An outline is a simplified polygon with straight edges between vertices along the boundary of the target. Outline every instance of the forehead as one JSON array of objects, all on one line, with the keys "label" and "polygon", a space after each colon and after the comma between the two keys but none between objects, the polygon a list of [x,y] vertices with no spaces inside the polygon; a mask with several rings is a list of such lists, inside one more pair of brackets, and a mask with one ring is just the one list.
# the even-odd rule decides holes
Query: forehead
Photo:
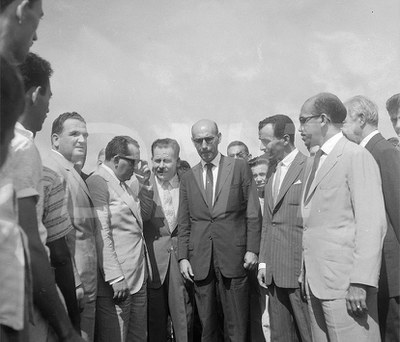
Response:
[{"label": "forehead", "polygon": [[300,116],[308,116],[313,114],[314,112],[314,101],[309,101],[305,102],[301,109]]},{"label": "forehead", "polygon": [[87,131],[85,123],[79,120],[75,119],[67,119],[63,124],[63,132],[67,132],[76,131],[85,132]]},{"label": "forehead", "polygon": [[175,156],[175,152],[173,148],[170,146],[157,146],[154,148],[153,155],[154,155],[153,158],[172,158]]},{"label": "forehead", "polygon": [[213,137],[217,135],[218,133],[214,125],[210,124],[203,124],[201,125],[197,125],[193,126],[192,131],[192,136],[195,137]]},{"label": "forehead", "polygon": [[259,132],[259,137],[260,139],[267,138],[273,138],[274,136],[274,128],[273,124],[266,124]]},{"label": "forehead", "polygon": [[245,147],[242,145],[236,145],[229,147],[228,152],[228,153],[237,154],[235,153],[245,152]]},{"label": "forehead", "polygon": [[266,173],[268,168],[268,165],[264,164],[261,164],[257,165],[251,168],[251,169],[254,174],[257,173]]}]

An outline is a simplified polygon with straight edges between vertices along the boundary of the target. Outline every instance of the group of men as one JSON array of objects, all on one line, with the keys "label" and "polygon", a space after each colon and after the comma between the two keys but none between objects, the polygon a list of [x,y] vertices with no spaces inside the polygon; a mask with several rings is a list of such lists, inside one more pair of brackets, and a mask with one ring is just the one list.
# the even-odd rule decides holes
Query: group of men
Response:
[{"label": "group of men", "polygon": [[[53,72],[49,62],[28,51],[36,37],[36,30],[43,13],[41,0],[0,0],[1,110],[0,201],[0,341],[217,341],[391,341],[399,341],[400,163],[398,140],[386,141],[378,131],[378,110],[373,102],[360,95],[343,102],[333,94],[321,93],[308,99],[300,109],[298,130],[311,156],[307,157],[295,147],[295,123],[284,114],[269,116],[260,122],[258,129],[263,155],[252,159],[245,144],[239,141],[229,143],[226,157],[218,150],[222,135],[214,121],[203,119],[196,122],[191,129],[192,142],[201,160],[191,169],[180,157],[180,145],[172,138],[157,139],[152,143],[150,165],[141,159],[139,142],[128,136],[115,136],[107,145],[97,169],[88,176],[81,171],[86,161],[88,134],[85,118],[73,111],[60,114],[52,124],[50,149],[41,157],[33,139],[46,119],[52,94],[49,80]],[[396,132],[400,137],[400,93],[387,100],[387,109]]]}]

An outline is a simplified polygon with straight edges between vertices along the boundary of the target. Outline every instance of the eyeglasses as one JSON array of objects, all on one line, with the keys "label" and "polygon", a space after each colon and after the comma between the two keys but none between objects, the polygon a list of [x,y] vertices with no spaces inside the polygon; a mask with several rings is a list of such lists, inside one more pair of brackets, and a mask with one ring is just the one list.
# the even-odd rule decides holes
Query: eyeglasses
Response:
[{"label": "eyeglasses", "polygon": [[203,141],[205,141],[207,145],[212,143],[215,139],[216,138],[215,136],[213,137],[197,138],[195,139],[194,137],[192,140],[195,144],[200,145],[204,144],[203,143]]},{"label": "eyeglasses", "polygon": [[320,114],[316,114],[318,115],[313,115],[306,117],[300,117],[299,120],[300,124],[303,125],[307,123],[307,122],[313,118],[319,117],[322,115]]},{"label": "eyeglasses", "polygon": [[120,155],[117,155],[118,157],[127,161],[132,165],[130,166],[135,166],[139,163],[140,159],[136,159]]}]

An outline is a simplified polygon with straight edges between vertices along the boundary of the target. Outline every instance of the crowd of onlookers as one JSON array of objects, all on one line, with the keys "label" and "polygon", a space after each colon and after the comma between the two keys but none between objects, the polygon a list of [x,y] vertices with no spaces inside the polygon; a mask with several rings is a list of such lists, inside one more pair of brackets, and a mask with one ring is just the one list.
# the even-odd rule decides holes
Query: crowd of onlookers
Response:
[{"label": "crowd of onlookers", "polygon": [[386,140],[378,131],[378,107],[365,96],[355,96],[343,103],[332,93],[320,93],[306,100],[300,110],[298,130],[310,156],[306,156],[295,146],[295,123],[285,114],[271,115],[260,121],[258,127],[261,155],[253,158],[244,142],[234,141],[229,144],[226,157],[218,150],[222,135],[214,121],[201,119],[191,127],[192,142],[200,157],[200,162],[192,167],[180,157],[180,146],[174,138],[157,138],[151,146],[151,161],[141,160],[140,144],[133,137],[117,135],[99,152],[97,168],[88,175],[82,171],[87,155],[88,132],[85,117],[74,111],[61,114],[52,122],[51,143],[46,154],[41,156],[33,140],[46,120],[52,93],[50,81],[53,71],[49,62],[28,50],[36,38],[36,31],[43,13],[41,0],[0,0],[1,113],[0,141],[0,341],[291,341],[400,341],[400,144],[400,94],[393,95],[385,104],[397,136]]}]

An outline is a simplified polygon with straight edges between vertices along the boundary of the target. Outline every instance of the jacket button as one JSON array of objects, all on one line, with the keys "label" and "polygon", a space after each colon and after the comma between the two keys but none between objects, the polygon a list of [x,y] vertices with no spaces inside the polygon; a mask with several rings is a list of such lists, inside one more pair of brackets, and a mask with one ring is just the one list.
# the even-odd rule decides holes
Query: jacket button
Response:
[{"label": "jacket button", "polygon": [[212,236],[209,236],[209,239],[212,240]]},{"label": "jacket button", "polygon": [[212,219],[209,221],[212,223],[214,223],[214,220]]}]

